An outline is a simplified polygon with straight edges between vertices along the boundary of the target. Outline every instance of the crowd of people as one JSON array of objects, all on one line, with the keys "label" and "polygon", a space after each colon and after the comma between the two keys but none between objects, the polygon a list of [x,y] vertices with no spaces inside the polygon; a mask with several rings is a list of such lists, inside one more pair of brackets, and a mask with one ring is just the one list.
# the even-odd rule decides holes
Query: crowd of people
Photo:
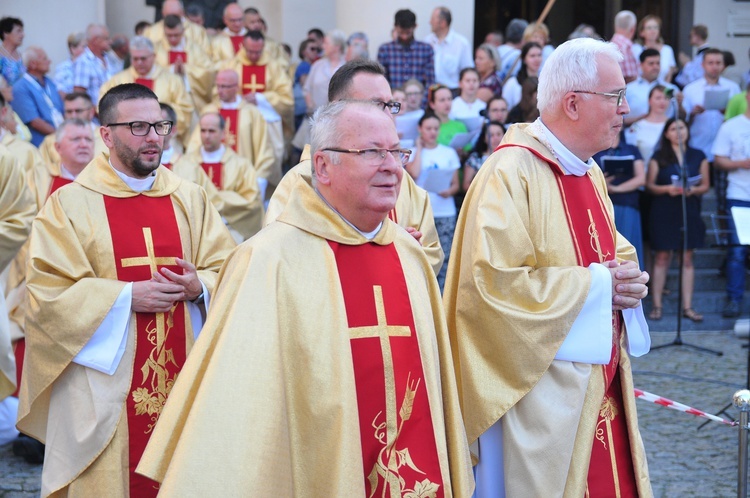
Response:
[{"label": "crowd of people", "polygon": [[[725,213],[750,204],[750,115],[746,84],[723,77],[728,54],[709,44],[706,26],[692,27],[693,58],[675,52],[662,38],[660,18],[618,12],[611,44],[582,24],[556,48],[544,23],[513,19],[504,32],[491,32],[476,48],[452,27],[452,11],[442,6],[431,11],[429,36],[415,40],[416,16],[409,8],[395,12],[392,39],[370,56],[367,33],[312,28],[297,50],[269,37],[260,11],[230,3],[223,9],[220,29],[203,27],[207,13],[176,0],[165,0],[160,22],[139,22],[132,37],[110,34],[108,26],[93,24],[67,38],[70,57],[54,68],[42,47],[24,44],[24,20],[0,18],[0,269],[5,269],[0,310],[0,442],[12,441],[15,454],[44,466],[41,493],[155,496],[160,482],[164,495],[251,494],[337,496],[396,492],[414,496],[470,496],[476,479],[477,496],[548,494],[649,496],[648,471],[637,425],[628,356],[645,354],[651,344],[640,300],[652,286],[651,320],[662,319],[667,270],[675,252],[684,264],[682,314],[695,322],[704,318],[693,306],[693,252],[706,239],[700,199],[713,185]],[[746,250],[732,230],[725,317],[740,315]],[[253,464],[238,473],[226,460]],[[682,230],[682,195],[687,205],[687,227]]]}]

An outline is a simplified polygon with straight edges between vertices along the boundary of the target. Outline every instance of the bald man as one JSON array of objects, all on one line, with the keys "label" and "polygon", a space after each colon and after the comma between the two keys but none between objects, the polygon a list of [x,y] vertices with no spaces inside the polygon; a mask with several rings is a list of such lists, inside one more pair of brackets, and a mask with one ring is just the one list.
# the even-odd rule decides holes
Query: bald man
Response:
[{"label": "bald man", "polygon": [[106,52],[110,50],[110,38],[108,29],[105,25],[91,24],[86,29],[87,46],[83,53],[75,60],[73,67],[74,76],[73,81],[74,91],[83,91],[89,94],[93,102],[99,102],[99,89],[114,73],[105,56]]},{"label": "bald man", "polygon": [[[212,104],[203,109],[203,114],[218,111],[226,121],[224,144],[252,164],[257,174],[262,196],[265,198],[265,194],[268,183],[276,185],[281,178],[280,162],[276,160],[271,138],[268,133],[275,133],[280,137],[280,129],[270,129],[263,116],[256,106],[249,103],[240,95],[239,78],[235,70],[227,69],[219,72],[216,77],[216,86],[218,97]],[[197,150],[201,145],[199,129],[194,129],[187,148],[189,152]]]},{"label": "bald man", "polygon": [[164,18],[169,15],[175,15],[181,18],[185,31],[185,38],[200,47],[206,55],[210,57],[211,53],[211,46],[205,28],[191,21],[186,17],[183,2],[179,0],[165,0],[162,6],[162,19],[144,30],[144,36],[148,37],[157,47],[164,39]]},{"label": "bald man", "polygon": [[236,3],[230,3],[225,8],[223,14],[223,21],[225,28],[212,39],[212,57],[215,62],[228,61],[232,59],[242,46],[242,41],[248,30],[244,25],[243,20],[243,9]]}]

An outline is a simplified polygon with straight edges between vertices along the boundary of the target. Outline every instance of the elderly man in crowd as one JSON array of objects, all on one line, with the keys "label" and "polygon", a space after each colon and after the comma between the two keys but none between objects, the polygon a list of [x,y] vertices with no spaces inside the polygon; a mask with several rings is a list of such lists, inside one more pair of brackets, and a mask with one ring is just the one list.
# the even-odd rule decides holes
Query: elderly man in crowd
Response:
[{"label": "elderly man in crowd", "polygon": [[[236,242],[242,242],[258,232],[262,225],[263,211],[256,171],[248,160],[238,155],[229,147],[225,145],[226,125],[224,117],[219,112],[209,112],[202,115],[199,122],[199,129],[201,144],[200,148],[186,154],[174,164],[173,171],[177,174],[206,188],[212,201],[227,224]],[[216,187],[216,191],[207,187],[209,183]]]},{"label": "elderly man in crowd", "polygon": [[36,146],[40,145],[46,136],[54,133],[56,127],[63,122],[63,104],[56,86],[52,80],[46,76],[50,68],[50,60],[44,50],[39,47],[32,46],[27,48],[23,55],[24,64],[27,69],[26,74],[13,85],[13,97],[12,107],[22,121],[30,129],[32,137],[31,143]]},{"label": "elderly man in crowd", "polygon": [[651,345],[641,306],[649,276],[638,269],[634,247],[615,230],[613,208],[607,194],[606,181],[591,156],[612,146],[623,125],[623,115],[628,112],[624,79],[617,63],[622,59],[615,45],[591,39],[576,39],[560,45],[549,58],[540,77],[538,99],[541,116],[535,123],[511,126],[501,146],[481,168],[466,197],[457,224],[444,298],[466,429],[470,444],[478,441],[477,496],[652,496],[645,457],[638,427],[629,355],[644,355]]},{"label": "elderly man in crowd", "polygon": [[156,94],[140,84],[125,84],[112,88],[100,101],[101,135],[110,152],[109,158],[100,155],[82,171],[73,183],[58,190],[47,200],[32,229],[27,277],[26,357],[20,394],[18,429],[46,443],[41,496],[57,493],[78,496],[155,496],[158,490],[153,482],[133,473],[175,380],[198,333],[222,263],[235,244],[203,190],[160,166],[162,137],[170,132],[171,124],[163,120]]},{"label": "elderly man in crowd", "polygon": [[[469,498],[473,487],[468,450],[460,419],[450,354],[437,285],[424,254],[416,240],[387,217],[396,202],[408,153],[400,148],[394,121],[376,103],[336,101],[319,109],[311,129],[313,185],[298,177],[289,203],[277,221],[235,251],[225,266],[200,349],[195,350],[172,392],[176,400],[168,406],[138,470],[162,482],[164,495],[332,496],[437,495]],[[241,390],[244,396],[226,396],[227,381]],[[222,463],[229,459],[245,468],[239,475]],[[281,312],[280,303],[295,313]]]}]

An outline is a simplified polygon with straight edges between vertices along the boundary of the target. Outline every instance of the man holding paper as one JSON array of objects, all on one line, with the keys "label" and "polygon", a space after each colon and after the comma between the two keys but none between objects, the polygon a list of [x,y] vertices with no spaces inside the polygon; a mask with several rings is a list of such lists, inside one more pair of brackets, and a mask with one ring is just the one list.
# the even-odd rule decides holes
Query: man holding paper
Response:
[{"label": "man holding paper", "polygon": [[511,126],[499,148],[480,169],[466,197],[458,220],[444,298],[467,436],[478,461],[476,470],[477,498],[505,496],[652,496],[643,446],[638,427],[629,355],[641,356],[649,350],[650,340],[641,305],[649,275],[638,270],[634,247],[616,231],[604,177],[591,156],[612,146],[623,125],[623,116],[628,113],[624,79],[618,63],[622,58],[615,45],[587,38],[568,41],[558,47],[548,59],[540,77],[538,99],[540,118],[533,123]]},{"label": "man holding paper", "polygon": [[[731,239],[727,257],[727,301],[722,314],[727,318],[740,317],[745,284],[745,260],[748,247],[739,245],[738,228],[742,231],[744,225],[739,223],[735,226],[735,215],[742,215],[735,208],[750,208],[750,105],[743,114],[730,119],[721,125],[712,148],[716,167],[728,172],[727,205],[731,215],[729,225]],[[745,99],[750,100],[747,93]]]},{"label": "man holding paper", "polygon": [[724,60],[722,52],[717,49],[707,49],[703,54],[703,61],[704,77],[684,87],[684,95],[683,106],[688,117],[688,123],[690,127],[690,146],[704,152],[710,162],[713,161],[712,146],[717,132],[723,121],[723,114],[729,99],[740,92],[740,88],[735,82],[720,76],[724,68]]}]

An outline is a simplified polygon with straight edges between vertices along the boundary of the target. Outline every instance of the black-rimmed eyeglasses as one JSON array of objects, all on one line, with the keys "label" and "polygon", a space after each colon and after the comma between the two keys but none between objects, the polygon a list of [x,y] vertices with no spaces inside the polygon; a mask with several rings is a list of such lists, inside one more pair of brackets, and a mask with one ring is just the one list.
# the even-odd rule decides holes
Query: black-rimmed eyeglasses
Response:
[{"label": "black-rimmed eyeglasses", "polygon": [[620,107],[625,99],[626,89],[622,89],[615,93],[599,92],[593,91],[573,90],[574,93],[579,93],[599,95],[610,97],[616,97],[617,99],[616,103],[617,107]]},{"label": "black-rimmed eyeglasses", "polygon": [[162,136],[169,135],[173,125],[173,121],[162,121],[154,123],[150,123],[145,121],[131,121],[133,122],[119,123],[111,123],[105,126],[111,127],[116,126],[129,126],[132,135],[137,136],[147,136],[152,126],[157,135]]},{"label": "black-rimmed eyeglasses", "polygon": [[387,102],[383,101],[374,101],[374,103],[381,107],[384,112],[387,107],[389,110],[390,114],[394,114],[394,115],[399,113],[401,108],[401,103],[399,102],[391,101]]},{"label": "black-rimmed eyeglasses", "polygon": [[380,163],[384,162],[387,153],[391,154],[395,160],[399,161],[404,166],[408,161],[412,151],[408,149],[386,149],[382,148],[362,149],[352,149],[326,148],[322,151],[329,151],[333,152],[357,154],[365,160],[365,161],[374,163],[378,161]]}]

